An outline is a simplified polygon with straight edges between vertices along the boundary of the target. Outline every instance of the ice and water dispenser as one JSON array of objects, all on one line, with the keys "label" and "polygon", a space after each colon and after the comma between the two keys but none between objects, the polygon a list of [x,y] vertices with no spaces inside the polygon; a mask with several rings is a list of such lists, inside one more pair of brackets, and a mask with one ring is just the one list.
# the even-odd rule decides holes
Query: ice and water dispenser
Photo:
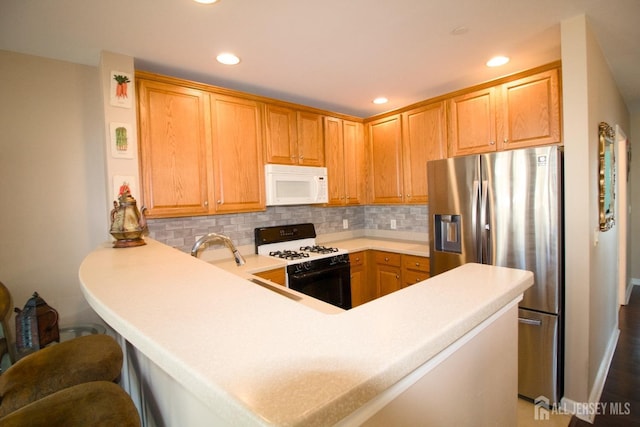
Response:
[{"label": "ice and water dispenser", "polygon": [[462,253],[461,236],[461,215],[449,215],[435,214],[435,225],[434,229],[435,233],[435,250],[443,252]]}]

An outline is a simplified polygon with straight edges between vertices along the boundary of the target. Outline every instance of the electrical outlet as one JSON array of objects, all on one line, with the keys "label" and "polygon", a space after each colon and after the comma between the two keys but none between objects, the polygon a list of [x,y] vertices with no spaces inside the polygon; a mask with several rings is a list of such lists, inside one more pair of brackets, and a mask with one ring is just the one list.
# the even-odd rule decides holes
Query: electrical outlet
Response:
[{"label": "electrical outlet", "polygon": [[390,224],[390,228],[392,229],[396,229],[397,226],[396,221],[395,219],[391,219]]},{"label": "electrical outlet", "polygon": [[343,219],[343,229],[348,229],[348,219]]}]

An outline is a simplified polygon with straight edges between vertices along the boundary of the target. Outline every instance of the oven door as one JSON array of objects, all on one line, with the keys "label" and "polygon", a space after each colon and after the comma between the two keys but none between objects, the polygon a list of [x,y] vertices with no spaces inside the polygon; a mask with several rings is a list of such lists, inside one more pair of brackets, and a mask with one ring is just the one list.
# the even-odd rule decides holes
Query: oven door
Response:
[{"label": "oven door", "polygon": [[[288,286],[290,288],[344,309],[352,309],[351,302],[350,269],[350,263],[345,263],[317,270],[296,273],[289,271],[288,278]],[[290,266],[287,270],[293,270]]]}]

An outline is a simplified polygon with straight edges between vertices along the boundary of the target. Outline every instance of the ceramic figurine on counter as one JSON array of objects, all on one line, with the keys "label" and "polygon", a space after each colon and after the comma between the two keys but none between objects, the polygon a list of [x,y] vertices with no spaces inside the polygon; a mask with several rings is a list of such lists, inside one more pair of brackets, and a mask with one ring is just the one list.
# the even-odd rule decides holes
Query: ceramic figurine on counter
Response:
[{"label": "ceramic figurine on counter", "polygon": [[142,206],[142,214],[137,207],[136,200],[132,197],[128,183],[124,182],[120,187],[119,191],[118,202],[114,201],[114,207],[111,212],[111,224],[110,233],[116,240],[113,247],[120,248],[139,246],[146,244],[142,236],[148,232],[146,221],[144,214],[146,208]]}]

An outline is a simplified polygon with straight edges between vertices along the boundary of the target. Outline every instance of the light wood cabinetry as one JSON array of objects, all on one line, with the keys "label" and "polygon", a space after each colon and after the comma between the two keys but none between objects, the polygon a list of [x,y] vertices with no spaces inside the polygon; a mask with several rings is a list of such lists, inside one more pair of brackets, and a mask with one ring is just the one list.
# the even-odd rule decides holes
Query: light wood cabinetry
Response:
[{"label": "light wood cabinetry", "polygon": [[265,158],[267,163],[285,164],[311,166],[324,166],[323,116],[319,114],[290,108],[274,104],[266,104],[264,109],[265,113]]},{"label": "light wood cabinetry", "polygon": [[427,279],[430,277],[430,269],[429,258],[420,256],[410,255],[403,254],[401,258],[402,270],[402,277],[403,287],[409,286],[411,285]]},{"label": "light wood cabinetry", "polygon": [[349,254],[351,273],[351,286],[352,308],[370,301],[377,297],[377,290],[375,286],[373,286],[369,279],[368,270],[368,264],[367,259],[369,251],[362,251]]},{"label": "light wood cabinetry", "polygon": [[402,114],[402,142],[403,172],[404,178],[403,182],[404,202],[409,203],[424,203],[428,201],[427,161],[446,158],[447,154],[446,132],[446,115],[445,102],[441,101],[407,111]]},{"label": "light wood cabinetry", "polygon": [[267,163],[288,164],[298,165],[297,154],[297,140],[296,111],[292,109],[275,105],[265,104],[265,155]]},{"label": "light wood cabinetry", "polygon": [[333,117],[324,117],[325,157],[328,176],[329,190],[329,205],[355,205],[364,203],[364,147],[363,124]]},{"label": "light wood cabinetry", "polygon": [[378,204],[395,204],[403,202],[402,161],[402,138],[401,115],[397,114],[367,123],[368,132],[369,168],[370,168],[368,177],[370,197],[370,202]]},{"label": "light wood cabinetry", "polygon": [[140,159],[143,203],[148,209],[147,215],[151,218],[187,216],[259,210],[265,209],[262,128],[260,105],[256,101],[214,93],[195,86],[182,85],[180,80],[167,78],[167,82],[137,76],[140,140]]},{"label": "light wood cabinetry", "polygon": [[559,143],[561,139],[560,125],[561,119],[559,76],[558,68],[554,68],[500,84],[461,94],[448,99],[449,123],[448,129],[449,137],[449,156],[456,156]]},{"label": "light wood cabinetry", "polygon": [[213,180],[215,211],[220,213],[250,211],[259,210],[265,208],[264,174],[262,148],[262,129],[260,105],[254,101],[234,97],[212,94],[211,99],[213,166],[214,175]]},{"label": "light wood cabinetry", "polygon": [[496,135],[497,131],[496,112],[496,88],[490,87],[454,97],[448,100],[449,116],[449,157],[496,151]]},{"label": "light wood cabinetry", "polygon": [[401,275],[401,255],[396,253],[381,251],[372,251],[372,274],[376,289],[376,297],[381,297],[398,290],[402,288]]},{"label": "light wood cabinetry", "polygon": [[499,117],[502,122],[502,136],[499,140],[501,149],[511,149],[557,143],[561,141],[560,128],[560,94],[558,69],[553,69],[506,83],[501,86],[501,109]]},{"label": "light wood cabinetry", "polygon": [[209,125],[208,106],[209,99],[207,93],[193,88],[141,79],[137,79],[140,156],[142,191],[142,204],[146,207],[149,218],[207,214],[209,210],[208,203],[209,194],[208,181],[208,139],[207,134]]},{"label": "light wood cabinetry", "polygon": [[274,269],[256,273],[254,275],[284,286],[286,284],[285,273],[285,268],[277,268]]}]

